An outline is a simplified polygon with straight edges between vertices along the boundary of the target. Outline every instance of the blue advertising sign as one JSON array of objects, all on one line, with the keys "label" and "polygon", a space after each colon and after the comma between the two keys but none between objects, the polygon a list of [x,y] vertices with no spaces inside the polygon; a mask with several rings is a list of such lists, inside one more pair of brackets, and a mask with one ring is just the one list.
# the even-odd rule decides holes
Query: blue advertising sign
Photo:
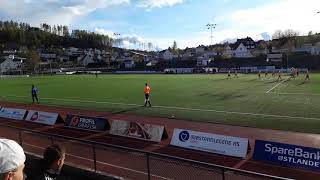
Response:
[{"label": "blue advertising sign", "polygon": [[288,166],[302,168],[320,171],[320,149],[313,148],[287,144],[271,142],[267,141],[257,140],[255,142],[255,147],[253,157],[254,160],[275,163],[284,166]]},{"label": "blue advertising sign", "polygon": [[98,117],[93,117],[78,115],[67,114],[66,120],[65,123],[65,127],[81,129],[95,131],[105,131],[109,129],[110,129],[110,125],[107,119]]}]

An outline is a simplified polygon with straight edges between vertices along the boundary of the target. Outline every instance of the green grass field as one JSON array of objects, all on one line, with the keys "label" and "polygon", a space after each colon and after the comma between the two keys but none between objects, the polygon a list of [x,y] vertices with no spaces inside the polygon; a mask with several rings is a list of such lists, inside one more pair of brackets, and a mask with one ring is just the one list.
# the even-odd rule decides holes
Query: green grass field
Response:
[{"label": "green grass field", "polygon": [[[281,83],[273,78],[263,78],[259,80],[256,75],[242,75],[237,79],[233,78],[228,80],[224,74],[217,75],[101,75],[97,78],[93,75],[50,76],[22,78],[0,78],[0,88],[1,100],[30,103],[31,84],[35,84],[40,91],[39,95],[41,104],[48,105],[73,107],[120,113],[127,113],[166,117],[174,116],[179,119],[248,126],[306,132],[320,133],[320,74],[311,74],[311,81],[304,83],[304,74],[296,79]],[[152,108],[146,108],[142,107],[144,99],[143,90],[145,82],[149,82],[152,89],[151,96]]]}]

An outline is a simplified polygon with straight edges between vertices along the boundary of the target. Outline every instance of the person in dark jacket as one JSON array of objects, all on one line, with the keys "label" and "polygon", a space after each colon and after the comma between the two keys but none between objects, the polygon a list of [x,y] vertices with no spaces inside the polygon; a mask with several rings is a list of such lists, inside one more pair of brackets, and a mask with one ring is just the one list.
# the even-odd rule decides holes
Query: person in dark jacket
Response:
[{"label": "person in dark jacket", "polygon": [[65,157],[65,148],[62,146],[55,144],[53,144],[45,149],[42,160],[40,166],[33,170],[31,179],[34,180],[56,180],[63,179],[63,177],[61,177],[60,172],[63,166]]},{"label": "person in dark jacket", "polygon": [[38,90],[33,84],[32,87],[31,92],[33,104],[34,103],[35,99],[39,105],[38,97],[37,94],[38,94]]}]

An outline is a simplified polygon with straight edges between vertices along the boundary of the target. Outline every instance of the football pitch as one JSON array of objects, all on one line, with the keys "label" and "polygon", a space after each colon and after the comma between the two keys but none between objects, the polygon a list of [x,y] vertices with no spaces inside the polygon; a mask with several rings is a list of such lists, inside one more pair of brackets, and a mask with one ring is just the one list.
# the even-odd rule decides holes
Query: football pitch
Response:
[{"label": "football pitch", "polygon": [[[285,81],[289,76],[283,76],[283,81],[277,81],[277,77],[263,77],[259,80],[257,75],[248,75],[240,74],[238,78],[227,79],[225,74],[199,75],[173,75],[156,74],[152,75],[101,75],[97,78],[93,75],[69,75],[41,76],[18,78],[0,78],[0,91],[1,101],[31,103],[31,84],[35,85],[39,91],[40,104],[44,105],[70,107],[89,109],[118,113],[125,113],[181,119],[196,121],[246,126],[304,132],[320,133],[320,74],[311,74],[311,81],[304,82],[305,75],[301,74],[298,78]],[[146,81],[151,85],[151,108],[142,107],[144,100],[143,88]]]}]

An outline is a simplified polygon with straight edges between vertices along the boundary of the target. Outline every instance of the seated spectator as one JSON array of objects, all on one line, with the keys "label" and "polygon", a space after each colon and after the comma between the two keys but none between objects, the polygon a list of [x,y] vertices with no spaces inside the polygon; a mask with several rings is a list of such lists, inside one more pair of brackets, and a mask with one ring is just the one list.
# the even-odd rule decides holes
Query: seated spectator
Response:
[{"label": "seated spectator", "polygon": [[46,148],[44,152],[42,161],[41,162],[40,167],[37,168],[32,170],[32,177],[29,179],[36,180],[52,180],[61,179],[60,172],[64,163],[65,155],[65,148],[59,145],[55,144]]},{"label": "seated spectator", "polygon": [[0,142],[0,180],[23,180],[24,178],[24,172],[23,174],[24,165],[26,158],[23,149],[19,144],[12,140],[6,139],[2,139],[1,137]]}]

